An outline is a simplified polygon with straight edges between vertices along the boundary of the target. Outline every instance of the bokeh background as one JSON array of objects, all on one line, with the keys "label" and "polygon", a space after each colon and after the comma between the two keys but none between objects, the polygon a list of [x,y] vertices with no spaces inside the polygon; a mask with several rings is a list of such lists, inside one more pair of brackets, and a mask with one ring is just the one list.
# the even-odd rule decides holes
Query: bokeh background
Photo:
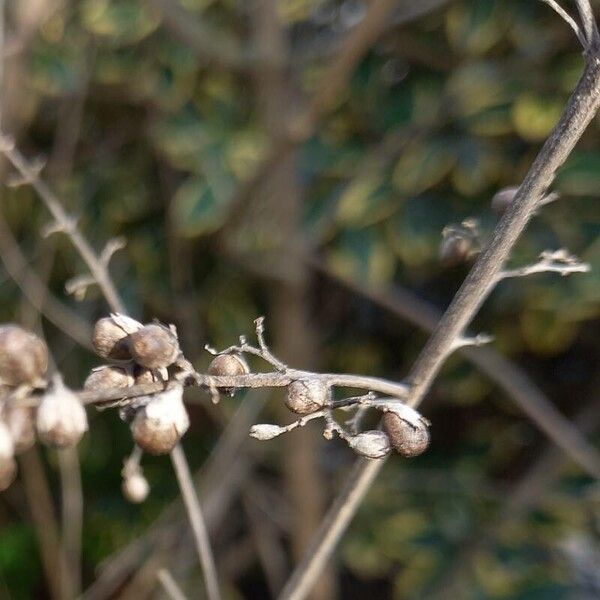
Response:
[{"label": "bokeh background", "polygon": [[[98,250],[110,238],[123,235],[128,245],[110,262],[115,281],[132,316],[177,324],[186,354],[200,370],[210,362],[203,344],[224,347],[253,334],[253,319],[265,314],[268,338],[280,356],[294,366],[403,379],[428,336],[415,322],[447,306],[470,265],[444,266],[437,255],[443,227],[469,217],[478,218],[483,239],[498,221],[488,204],[499,187],[518,184],[560,114],[583,66],[581,52],[573,33],[545,4],[536,1],[432,0],[386,2],[314,0],[6,0],[1,122],[28,157],[45,156],[44,176]],[[432,448],[417,460],[391,459],[371,490],[313,598],[502,598],[534,600],[600,597],[600,490],[592,478],[553,444],[498,385],[462,355],[449,360],[422,408],[432,423]],[[192,425],[184,440],[206,510],[226,598],[269,598],[279,590],[356,458],[342,442],[323,440],[318,424],[263,444],[246,437],[252,422],[291,422],[278,393],[263,391],[227,397],[215,408],[201,391],[188,391]],[[520,367],[564,415],[577,422],[597,445],[600,426],[598,357],[600,133],[596,118],[553,185],[562,199],[544,208],[527,229],[510,260],[515,267],[534,261],[541,250],[565,247],[592,265],[592,272],[565,278],[546,274],[501,283],[474,321],[473,329],[494,335],[493,350]],[[84,500],[82,587],[102,577],[86,598],[161,598],[156,571],[165,565],[191,598],[202,597],[200,573],[168,458],[144,458],[143,465],[153,491],[142,506],[129,505],[121,495],[121,465],[132,446],[129,431],[114,412],[90,412],[90,431],[79,449]],[[41,234],[50,217],[29,186],[2,187],[0,213],[0,319],[41,327],[69,385],[79,387],[98,359],[83,345],[93,321],[108,311],[94,287],[79,302],[65,292],[65,283],[85,269],[66,236]],[[43,532],[59,529],[62,515],[57,457],[41,447],[21,458],[19,480],[0,497],[0,598],[52,598],[52,546]],[[58,326],[49,297],[32,294],[47,314],[41,316],[13,278],[31,282],[31,269],[68,311],[67,328]],[[368,33],[364,51],[351,52],[357,31]],[[372,302],[372,294],[396,301],[396,308]],[[16,246],[29,264],[28,270],[13,255]],[[10,168],[2,163],[2,180],[10,184]]]}]

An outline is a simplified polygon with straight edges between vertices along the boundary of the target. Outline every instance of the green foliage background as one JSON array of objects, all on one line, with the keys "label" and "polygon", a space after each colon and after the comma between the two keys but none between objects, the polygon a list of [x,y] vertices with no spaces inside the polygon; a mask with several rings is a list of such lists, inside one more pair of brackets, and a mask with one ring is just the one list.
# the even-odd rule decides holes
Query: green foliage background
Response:
[{"label": "green foliage background", "polygon": [[[4,81],[16,98],[4,120],[27,155],[46,154],[54,168],[45,174],[97,249],[111,236],[126,236],[127,249],[114,257],[111,271],[132,315],[184,325],[183,343],[199,369],[209,362],[202,345],[228,346],[241,334],[252,335],[252,320],[267,310],[267,281],[222,251],[218,235],[229,218],[233,192],[246,183],[269,149],[269,138],[259,115],[252,73],[223,63],[250,55],[253,4],[227,0],[178,0],[191,19],[214,36],[206,39],[212,53],[199,58],[172,33],[149,3],[131,0],[86,0],[56,4],[28,41],[14,78]],[[303,196],[305,235],[331,270],[370,286],[403,286],[443,309],[467,272],[467,266],[447,269],[438,260],[441,228],[470,216],[479,218],[484,235],[496,224],[488,202],[498,188],[518,183],[559,116],[582,68],[582,55],[569,28],[540,1],[461,0],[447,3],[424,17],[399,26],[392,20],[316,133],[298,150],[297,173]],[[424,408],[433,425],[432,450],[415,461],[391,460],[343,541],[339,563],[341,597],[428,598],[443,592],[459,561],[463,573],[457,597],[545,599],[585,597],[579,572],[563,551],[568,540],[598,544],[600,511],[598,487],[566,460],[521,510],[504,519],[502,511],[546,449],[547,441],[508,399],[462,358],[453,358],[442,373]],[[492,333],[497,350],[519,363],[569,418],[598,398],[599,227],[600,135],[597,118],[555,181],[562,200],[545,208],[531,224],[511,258],[514,265],[527,264],[544,249],[566,247],[592,265],[591,273],[565,278],[543,275],[501,284],[475,321],[474,330]],[[85,500],[84,583],[90,584],[98,563],[144,530],[177,493],[167,459],[148,459],[143,462],[153,493],[142,507],[128,506],[120,494],[120,466],[131,444],[127,429],[111,412],[91,415],[91,430],[81,448]],[[401,380],[427,338],[413,327],[320,276],[312,278],[310,309],[317,326],[320,370],[358,372]],[[95,289],[80,304],[65,295],[64,282],[84,269],[66,237],[41,238],[40,230],[49,217],[30,188],[2,188],[2,209],[36,271],[47,271],[50,290],[91,322],[108,310]],[[300,97],[309,97],[352,20],[365,9],[357,0],[340,5],[316,0],[280,0],[280,14],[291,40],[294,81]],[[31,521],[19,483],[0,499],[0,588],[11,598],[46,597]],[[70,385],[79,386],[96,359],[43,319],[44,330]],[[203,406],[192,408],[193,425],[184,446],[196,468],[208,457],[224,424]],[[317,448],[329,497],[338,489],[353,458],[344,446],[332,441]],[[266,597],[265,581],[255,561],[239,579],[227,582],[229,597]],[[28,314],[20,290],[3,272],[0,317],[9,322]],[[279,488],[281,442],[270,441],[260,468],[268,485]],[[71,133],[77,137],[72,161],[60,157],[60,141]],[[215,540],[221,554],[244,532],[242,527]],[[257,234],[245,250],[250,261],[263,249],[264,238]],[[47,451],[47,472],[58,495],[55,456]],[[239,396],[222,402],[225,422],[239,405]],[[8,2],[8,32],[22,7]],[[280,418],[271,402],[261,420]]]}]

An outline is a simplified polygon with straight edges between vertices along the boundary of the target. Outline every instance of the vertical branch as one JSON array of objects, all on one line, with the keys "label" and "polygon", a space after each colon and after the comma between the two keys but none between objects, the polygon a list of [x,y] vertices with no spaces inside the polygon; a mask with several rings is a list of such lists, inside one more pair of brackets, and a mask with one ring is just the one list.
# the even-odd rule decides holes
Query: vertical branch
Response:
[{"label": "vertical branch", "polygon": [[62,493],[62,543],[67,573],[63,579],[68,581],[70,589],[63,591],[63,598],[73,598],[78,597],[81,591],[81,548],[83,521],[83,497],[81,483],[80,467],[78,455],[76,448],[69,447],[57,450]]},{"label": "vertical branch", "polygon": [[220,600],[220,595],[217,578],[215,563],[210,544],[206,524],[195,489],[187,461],[180,445],[177,445],[170,455],[193,531],[195,543],[203,571],[207,593],[209,600]]},{"label": "vertical branch", "polygon": [[50,597],[55,600],[62,600],[60,539],[50,490],[45,472],[37,448],[34,446],[19,456],[19,461],[23,478],[23,482],[31,516],[40,551],[42,565],[49,588]]}]

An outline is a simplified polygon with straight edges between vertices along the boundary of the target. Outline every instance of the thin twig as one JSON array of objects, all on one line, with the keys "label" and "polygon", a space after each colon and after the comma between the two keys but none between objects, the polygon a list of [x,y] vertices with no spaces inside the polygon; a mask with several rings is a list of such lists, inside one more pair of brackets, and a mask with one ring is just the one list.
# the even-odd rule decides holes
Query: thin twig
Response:
[{"label": "thin twig", "polygon": [[[564,162],[596,113],[600,104],[600,57],[595,44],[588,54],[583,73],[558,123],[542,148],[509,207],[418,358],[409,375],[411,388],[408,404],[418,406],[444,362],[455,339],[462,336],[465,329],[493,288],[497,278],[512,248],[537,208],[540,199],[554,179],[556,171]],[[316,535],[310,551],[296,568],[280,598],[300,600],[308,594],[345,528],[385,460],[370,463],[358,461],[349,483],[340,494],[326,517],[326,522]],[[358,495],[354,486],[364,481],[370,485],[362,486]]]},{"label": "thin twig", "polygon": [[565,109],[562,117],[541,150],[511,203],[440,322],[438,326],[418,358],[409,375],[411,390],[408,402],[414,405],[419,403],[437,374],[454,340],[461,335],[493,288],[499,274],[512,248],[536,209],[538,202],[554,179],[556,171],[564,162],[600,106],[600,57],[590,55],[581,78]]},{"label": "thin twig", "polygon": [[79,458],[76,448],[66,448],[57,450],[62,494],[62,547],[65,557],[65,566],[68,570],[68,576],[64,579],[70,583],[69,593],[64,594],[65,598],[78,597],[81,592],[81,552],[83,517],[83,496],[82,491]]},{"label": "thin twig", "polygon": [[345,483],[336,500],[328,511],[305,554],[311,560],[303,560],[300,564],[300,568],[296,568],[279,596],[279,600],[299,600],[306,597],[311,590],[314,583],[318,578],[323,567],[336,546],[378,473],[386,462],[382,460],[376,460],[358,459],[355,464],[351,473]]},{"label": "thin twig", "polygon": [[55,220],[58,230],[68,235],[77,250],[88,267],[96,282],[102,291],[111,309],[116,312],[125,313],[124,305],[117,292],[106,267],[99,259],[97,255],[78,229],[74,218],[68,215],[60,202],[44,181],[40,178],[39,174],[17,149],[13,141],[4,134],[0,134],[0,150],[21,175],[24,181],[30,184],[38,194]]},{"label": "thin twig", "polygon": [[168,570],[163,568],[159,570],[157,576],[165,591],[171,600],[186,600],[186,597]]},{"label": "thin twig", "polygon": [[60,538],[48,480],[37,447],[34,446],[19,456],[19,463],[22,470],[24,488],[40,553],[42,567],[48,583],[50,597],[56,600],[62,599],[61,573]]},{"label": "thin twig", "polygon": [[575,0],[580,16],[582,22],[583,30],[587,39],[587,44],[586,48],[592,49],[592,47],[597,45],[599,40],[597,24],[589,0]]},{"label": "thin twig", "polygon": [[583,48],[586,48],[588,44],[586,39],[580,28],[574,19],[554,0],[540,0],[549,6],[572,28],[581,44]]},{"label": "thin twig", "polygon": [[170,455],[193,531],[197,550],[203,571],[207,593],[209,600],[220,600],[220,595],[215,564],[205,522],[186,458],[180,445],[176,445]]},{"label": "thin twig", "polygon": [[[543,432],[577,464],[591,476],[600,479],[600,454],[593,445],[589,443],[576,427],[557,410],[552,402],[535,384],[520,367],[490,347],[484,348],[465,347],[458,350],[458,354],[463,355],[484,374],[502,388],[510,399],[516,403],[521,409]],[[437,308],[397,285],[388,290],[367,288],[362,283],[336,274],[322,258],[310,257],[306,259],[312,267],[356,294],[368,299],[378,306],[430,332],[434,330],[442,314]]]},{"label": "thin twig", "polygon": [[39,311],[46,316],[48,320],[83,347],[92,350],[91,337],[91,330],[87,322],[52,294],[41,279],[28,263],[10,230],[2,213],[0,211],[0,258],[7,272],[19,287],[29,302]]}]

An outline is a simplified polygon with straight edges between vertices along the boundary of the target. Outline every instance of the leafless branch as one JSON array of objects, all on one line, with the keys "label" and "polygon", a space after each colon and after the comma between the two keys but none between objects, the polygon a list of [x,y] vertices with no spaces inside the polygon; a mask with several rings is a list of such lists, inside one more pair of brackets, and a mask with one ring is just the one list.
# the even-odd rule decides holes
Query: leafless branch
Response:
[{"label": "leafless branch", "polygon": [[22,469],[24,488],[31,515],[35,533],[39,545],[42,567],[46,577],[51,598],[58,600],[62,598],[61,572],[60,537],[53,505],[52,497],[47,478],[37,447],[33,446],[19,457],[19,462]]},{"label": "leafless branch", "polygon": [[554,0],[540,0],[552,8],[572,29],[575,33],[583,48],[587,48],[587,41],[579,26],[576,22],[562,7],[559,3]]},{"label": "leafless branch", "polygon": [[87,322],[53,295],[49,291],[41,279],[31,268],[11,232],[2,213],[0,211],[0,259],[8,273],[20,288],[27,299],[36,309],[42,313],[56,326],[83,347],[91,350],[91,330]]},{"label": "leafless branch", "polygon": [[[564,162],[596,113],[600,104],[600,56],[596,44],[587,54],[584,72],[559,121],[538,155],[517,193],[461,287],[418,358],[409,375],[410,389],[408,403],[414,407],[420,403],[441,367],[456,339],[462,336],[465,329],[495,285],[497,278],[514,245],[530,219],[544,194],[553,180],[557,170]],[[358,463],[349,481],[328,513],[324,524],[316,535],[311,549],[297,567],[280,598],[299,600],[307,595],[369,486],[385,461],[381,460],[369,463]],[[357,487],[366,480],[368,484],[361,487],[362,495],[357,498]]]},{"label": "leafless branch", "polygon": [[590,265],[585,263],[581,263],[578,258],[570,254],[565,249],[561,249],[556,251],[545,251],[540,254],[540,259],[537,263],[517,269],[500,271],[497,277],[497,281],[508,278],[521,277],[544,272],[553,272],[565,276],[575,273],[584,273],[590,271]]},{"label": "leafless branch", "polygon": [[75,247],[88,267],[92,275],[101,289],[108,303],[113,311],[123,313],[125,312],[124,306],[111,280],[105,265],[99,260],[94,251],[78,229],[72,218],[68,215],[60,202],[47,185],[39,176],[39,174],[24,157],[15,146],[15,142],[4,134],[0,134],[0,151],[16,169],[24,179],[28,181],[38,194],[52,215],[59,229],[70,237]]},{"label": "leafless branch", "polygon": [[209,600],[220,600],[220,595],[215,564],[204,518],[192,479],[188,464],[180,445],[177,445],[170,454],[171,458],[185,505],[187,509],[203,571],[208,596]]},{"label": "leafless branch", "polygon": [[168,570],[163,568],[159,570],[157,576],[159,580],[165,591],[171,600],[186,600],[186,597]]},{"label": "leafless branch", "polygon": [[70,589],[65,593],[65,597],[77,597],[81,592],[81,552],[83,517],[83,499],[79,459],[76,448],[65,448],[57,451],[62,493],[62,549],[65,561],[65,567],[68,571],[68,576],[64,578],[69,584]]},{"label": "leafless branch", "polygon": [[[526,374],[522,369],[490,347],[465,347],[458,350],[459,354],[463,355],[484,374],[498,385],[544,433],[576,463],[591,476],[600,479],[600,454],[565,417],[558,412],[552,403]],[[379,290],[368,288],[359,282],[335,274],[322,259],[307,258],[308,262],[312,267],[353,292],[362,296],[391,313],[409,321],[426,331],[433,331],[442,314],[433,306],[397,285],[388,290]]]},{"label": "leafless branch", "polygon": [[587,41],[586,49],[594,50],[595,52],[599,40],[597,24],[589,0],[575,0],[580,16],[584,33]]}]

